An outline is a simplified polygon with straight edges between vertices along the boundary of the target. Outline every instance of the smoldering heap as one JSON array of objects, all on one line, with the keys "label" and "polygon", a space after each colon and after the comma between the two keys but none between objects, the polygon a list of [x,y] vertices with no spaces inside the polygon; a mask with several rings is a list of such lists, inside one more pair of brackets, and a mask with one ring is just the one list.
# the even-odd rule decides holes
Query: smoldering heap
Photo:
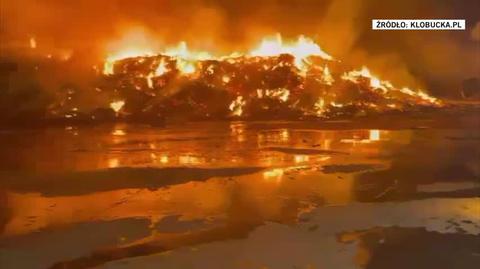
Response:
[{"label": "smoldering heap", "polygon": [[[165,118],[212,119],[294,119],[356,117],[380,113],[399,112],[442,107],[442,102],[423,91],[396,87],[389,82],[381,80],[372,74],[367,67],[350,71],[338,60],[326,53],[310,39],[301,36],[296,42],[285,44],[279,35],[276,39],[265,39],[258,48],[244,54],[238,53],[216,58],[205,52],[190,52],[184,42],[177,47],[158,54],[125,52],[110,57],[105,61],[103,71],[96,85],[96,90],[109,97],[109,102],[91,112],[87,118],[94,120],[119,119],[141,122],[155,122]],[[52,115],[63,115],[67,118],[74,119],[84,115],[79,113],[74,101],[70,101],[71,105],[67,107],[60,105],[52,106]]]}]

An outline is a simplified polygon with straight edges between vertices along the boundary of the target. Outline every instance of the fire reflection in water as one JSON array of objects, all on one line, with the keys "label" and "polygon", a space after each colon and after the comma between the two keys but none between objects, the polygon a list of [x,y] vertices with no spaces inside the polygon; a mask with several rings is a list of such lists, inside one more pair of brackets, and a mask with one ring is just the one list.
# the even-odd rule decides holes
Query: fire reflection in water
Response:
[{"label": "fire reflection in water", "polygon": [[386,140],[388,136],[389,132],[389,131],[382,130],[382,131],[374,129],[370,129],[372,130],[368,130],[368,133],[364,132],[360,132],[356,133],[353,134],[353,138],[349,138],[343,139],[340,141],[343,143],[349,143],[354,145],[359,144],[366,144],[379,141]]},{"label": "fire reflection in water", "polygon": [[231,136],[235,138],[237,142],[242,142],[246,141],[245,129],[246,125],[244,122],[232,122],[231,124],[230,122]]},{"label": "fire reflection in water", "polygon": [[108,161],[108,167],[111,168],[115,168],[119,167],[119,159],[117,158],[110,158]]},{"label": "fire reflection in water", "polygon": [[276,182],[280,182],[281,181],[284,174],[284,169],[280,168],[276,168],[264,172],[263,175],[264,179],[268,181]]},{"label": "fire reflection in water", "polygon": [[304,155],[295,155],[294,158],[295,163],[303,163],[308,162],[310,158],[308,157],[310,156]]},{"label": "fire reflection in water", "polygon": [[126,134],[127,133],[123,130],[119,129],[115,129],[112,133],[112,135],[117,136],[125,136]]},{"label": "fire reflection in water", "polygon": [[380,131],[378,130],[369,130],[369,140],[374,141],[379,141],[380,139]]},{"label": "fire reflection in water", "polygon": [[[180,155],[178,161],[179,159],[179,164],[184,165],[199,165],[204,164],[206,163],[205,159],[197,156],[191,155]],[[166,158],[167,162],[168,162],[168,157]]]},{"label": "fire reflection in water", "polygon": [[[14,159],[25,161],[23,167],[33,162],[40,173],[69,172],[83,170],[91,171],[125,167],[132,168],[132,182],[144,177],[144,170],[181,167],[187,168],[221,169],[228,166],[238,170],[244,167],[259,167],[265,170],[243,176],[212,177],[205,180],[163,185],[155,189],[149,185],[111,190],[102,190],[101,181],[91,183],[86,187],[99,190],[86,194],[70,194],[69,190],[63,195],[44,195],[38,192],[17,192],[13,190],[8,192],[9,204],[12,214],[7,221],[3,234],[24,234],[40,229],[95,220],[104,221],[128,218],[145,218],[154,222],[168,215],[177,214],[189,219],[224,219],[234,203],[239,208],[254,208],[259,212],[246,212],[266,220],[294,219],[298,213],[324,200],[329,203],[340,204],[350,200],[352,193],[352,176],[345,174],[340,181],[335,174],[321,174],[321,166],[330,164],[372,163],[370,153],[382,153],[389,137],[389,132],[376,130],[368,131],[334,131],[275,128],[256,129],[248,123],[238,122],[212,126],[181,126],[176,129],[156,129],[118,125],[112,127],[86,129],[80,128],[79,134],[73,141],[72,136],[59,136],[56,132],[66,133],[62,130],[40,133],[35,140],[34,150],[16,151],[22,158]],[[357,140],[381,141],[381,143],[358,144],[352,152],[352,145],[343,141],[353,137]],[[55,150],[64,154],[53,154],[51,159],[45,160],[38,155],[52,151],[52,137],[56,138]],[[396,134],[393,138],[406,144],[411,131]],[[286,148],[292,152],[266,151],[270,147]],[[29,216],[36,216],[35,224],[24,225],[29,221]],[[352,154],[329,154],[329,150],[337,152],[348,152]],[[292,209],[286,202],[296,204]],[[55,166],[43,162],[53,162]],[[382,163],[386,160],[374,160]]]},{"label": "fire reflection in water", "polygon": [[162,155],[161,157],[160,155],[159,161],[163,164],[168,164],[169,162],[169,157],[166,155]]}]

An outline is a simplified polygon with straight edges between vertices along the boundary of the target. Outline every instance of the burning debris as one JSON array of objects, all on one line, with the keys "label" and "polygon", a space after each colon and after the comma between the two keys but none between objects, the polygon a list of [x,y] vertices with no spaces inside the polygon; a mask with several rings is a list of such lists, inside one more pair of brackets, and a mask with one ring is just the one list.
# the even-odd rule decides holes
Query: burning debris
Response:
[{"label": "burning debris", "polygon": [[[407,111],[420,108],[442,106],[442,102],[423,91],[397,87],[373,75],[367,67],[351,71],[323,50],[311,39],[301,36],[295,42],[284,42],[280,35],[273,38],[263,40],[259,46],[246,53],[236,52],[226,56],[216,56],[207,52],[191,51],[185,42],[180,42],[177,47],[168,48],[159,54],[148,50],[130,49],[109,55],[104,63],[102,72],[98,74],[94,87],[100,100],[98,107],[83,109],[76,99],[77,91],[71,87],[63,91],[48,111],[49,117],[73,120],[83,119],[88,121],[117,120],[132,120],[136,122],[163,122],[164,118],[184,117],[190,119],[288,119],[353,117],[393,111]],[[88,114],[79,111],[93,111]]]},{"label": "burning debris", "polygon": [[[415,91],[408,88],[398,88],[388,81],[384,81],[373,75],[366,66],[359,70],[348,71],[336,60],[310,39],[302,36],[295,42],[285,43],[278,34],[275,38],[263,40],[259,46],[248,53],[234,53],[227,56],[217,57],[205,52],[190,51],[184,42],[157,55],[153,55],[149,52],[123,52],[108,58],[104,65],[103,76],[111,82],[111,87],[124,94],[127,105],[130,101],[127,92],[135,91],[146,97],[141,107],[148,108],[156,107],[159,112],[168,117],[179,111],[175,107],[185,108],[183,112],[195,117],[248,118],[287,118],[356,116],[391,111],[403,111],[420,107],[437,107],[442,105],[440,101],[421,90]],[[217,96],[211,99],[206,96]]]}]

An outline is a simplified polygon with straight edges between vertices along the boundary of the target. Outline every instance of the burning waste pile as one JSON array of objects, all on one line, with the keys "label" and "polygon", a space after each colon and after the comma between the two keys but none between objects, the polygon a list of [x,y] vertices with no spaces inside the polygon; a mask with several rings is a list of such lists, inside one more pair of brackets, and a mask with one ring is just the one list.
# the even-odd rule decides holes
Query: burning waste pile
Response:
[{"label": "burning waste pile", "polygon": [[[96,89],[103,94],[107,93],[111,101],[102,108],[97,109],[88,116],[95,120],[116,119],[151,122],[160,121],[165,118],[185,117],[191,119],[294,119],[355,117],[397,111],[408,111],[442,106],[441,101],[420,90],[415,90],[395,86],[374,76],[366,66],[356,71],[346,70],[342,63],[325,52],[310,39],[302,36],[292,43],[285,43],[279,35],[275,38],[263,40],[259,47],[247,53],[232,53],[231,55],[218,57],[205,52],[190,51],[185,43],[181,42],[178,46],[157,54],[129,51],[125,51],[109,57],[104,64],[103,70]],[[64,117],[71,118],[79,117],[76,111],[69,111]]]}]

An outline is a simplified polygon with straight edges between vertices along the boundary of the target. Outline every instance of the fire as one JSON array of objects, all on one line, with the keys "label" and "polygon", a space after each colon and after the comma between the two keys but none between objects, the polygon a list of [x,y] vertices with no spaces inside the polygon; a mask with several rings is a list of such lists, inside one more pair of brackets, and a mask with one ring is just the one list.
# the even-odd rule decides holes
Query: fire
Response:
[{"label": "fire", "polygon": [[162,58],[155,71],[155,76],[158,77],[163,75],[168,72],[168,68],[167,68],[165,60]]},{"label": "fire", "polygon": [[335,81],[327,65],[324,66],[322,73],[322,81],[327,85],[332,85]]},{"label": "fire", "polygon": [[320,97],[315,103],[314,106],[314,108],[316,112],[317,116],[322,116],[322,115],[325,111],[325,101],[324,99]]},{"label": "fire", "polygon": [[154,85],[153,79],[155,76],[155,74],[153,73],[149,73],[146,77],[146,79],[148,87],[152,89],[154,87],[153,83]]},{"label": "fire", "polygon": [[242,116],[243,112],[243,108],[246,104],[246,102],[243,97],[244,96],[239,96],[230,104],[229,108],[233,115],[236,116]]},{"label": "fire", "polygon": [[116,62],[124,59],[131,58],[142,57],[151,56],[155,54],[150,50],[146,49],[134,48],[127,48],[107,57],[106,62],[105,60],[103,72],[106,75],[113,75],[114,73],[114,66]]},{"label": "fire", "polygon": [[[184,74],[191,74],[195,72],[196,63],[200,61],[213,60],[227,60],[246,56],[255,57],[265,57],[278,56],[282,54],[288,54],[294,56],[295,60],[295,66],[304,73],[307,69],[308,58],[312,56],[316,56],[326,60],[333,60],[332,56],[325,52],[311,39],[301,35],[295,42],[284,42],[281,35],[277,34],[274,38],[264,38],[258,47],[245,54],[234,52],[229,55],[221,57],[214,57],[211,53],[202,51],[193,51],[189,49],[187,43],[184,41],[179,42],[177,46],[168,48],[162,52],[158,52],[157,54],[171,57],[177,60],[177,68]],[[155,54],[152,50],[143,48],[137,48],[130,46],[129,47],[107,57],[104,66],[103,74],[108,75],[114,75],[114,63],[123,59],[150,56]]]},{"label": "fire", "polygon": [[277,99],[281,101],[282,102],[286,102],[289,100],[290,92],[288,89],[284,88],[281,88],[277,89],[266,89],[268,90],[257,89],[257,95],[259,99],[266,97],[271,98]]},{"label": "fire", "polygon": [[110,108],[116,112],[117,113],[124,107],[125,103],[125,101],[121,100],[117,101],[115,101],[110,103]]},{"label": "fire", "polygon": [[155,55],[155,50],[152,44],[152,38],[146,30],[140,27],[134,27],[125,32],[123,36],[118,40],[111,42],[107,44],[108,54],[107,58],[104,63],[103,74],[108,75],[113,75],[116,62],[124,59],[142,57]]},{"label": "fire", "polygon": [[280,34],[278,34],[273,38],[267,38],[263,39],[259,47],[251,51],[248,55],[262,57],[277,56],[283,54],[287,54],[291,55],[295,57],[295,63],[296,67],[302,71],[306,71],[306,64],[309,57],[313,56],[317,56],[322,58],[326,60],[333,60],[333,57],[325,52],[312,40],[301,35],[296,42],[292,42],[284,43],[282,38]]},{"label": "fire", "polygon": [[175,47],[169,48],[165,50],[162,54],[176,59],[176,66],[179,71],[184,75],[188,75],[192,74],[196,72],[196,64],[197,62],[211,59],[215,59],[212,55],[207,52],[197,51],[191,51],[188,47],[186,41],[182,41]]},{"label": "fire", "polygon": [[186,42],[185,41],[181,41],[176,47],[167,48],[162,54],[168,56],[179,59],[179,58],[190,61],[199,61],[213,59],[215,58],[212,55],[207,52],[199,51],[191,51],[188,47]]},{"label": "fire", "polygon": [[229,76],[225,75],[222,77],[223,84],[224,83],[226,84],[230,82],[231,78]]},{"label": "fire", "polygon": [[439,105],[441,104],[440,100],[431,96],[430,96],[421,90],[415,91],[412,90],[406,87],[402,88],[401,87],[400,91],[405,94],[412,96],[415,96],[427,102],[432,103]]},{"label": "fire", "polygon": [[183,74],[185,75],[189,75],[195,73],[196,71],[196,69],[195,62],[189,61],[179,58],[178,60],[177,58],[177,62],[176,66],[179,71]]},{"label": "fire", "polygon": [[428,104],[437,105],[441,105],[440,100],[431,96],[420,90],[415,91],[410,89],[406,87],[401,88],[397,88],[393,86],[391,82],[387,81],[382,81],[377,77],[371,74],[370,70],[364,65],[361,70],[357,70],[351,71],[342,75],[342,79],[356,83],[360,83],[360,78],[368,78],[370,82],[369,81],[369,86],[374,89],[381,90],[384,94],[390,92],[399,92],[414,98],[419,99]]},{"label": "fire", "polygon": [[362,69],[358,70],[354,70],[344,74],[341,78],[345,80],[351,81],[358,84],[360,77],[367,78],[370,80],[370,86],[374,89],[379,89],[383,91],[383,92],[387,92],[390,88],[393,88],[392,84],[388,81],[382,81],[377,77],[371,74],[370,70],[365,66],[363,66]]},{"label": "fire", "polygon": [[[232,116],[244,116],[247,102],[249,107],[261,106],[262,110],[275,109],[279,111],[295,111],[299,114],[324,118],[349,115],[358,116],[385,111],[402,111],[418,105],[423,106],[442,106],[441,101],[421,90],[413,90],[407,87],[397,88],[391,82],[381,79],[364,65],[361,69],[339,74],[331,71],[330,66],[337,70],[341,61],[331,62],[335,59],[324,51],[312,39],[302,36],[292,41],[285,41],[279,34],[273,37],[262,39],[258,46],[243,53],[236,52],[223,56],[208,52],[190,49],[185,40],[156,54],[147,46],[136,47],[127,42],[126,49],[121,49],[106,58],[103,73],[108,76],[119,75],[112,81],[118,81],[117,89],[128,86],[140,91],[148,89],[149,96],[156,96],[157,92],[175,84],[175,77],[179,75],[187,81],[194,82],[208,90],[223,90],[232,102],[224,104],[223,111],[230,111]],[[189,99],[187,105],[196,106],[199,112],[209,116],[207,101]],[[116,101],[109,106],[118,113],[124,107],[125,101]],[[350,81],[358,86],[347,89],[342,81]],[[349,93],[356,90],[361,92],[354,96]],[[176,100],[168,105],[175,104],[183,100]],[[137,83],[143,79],[147,83]],[[175,75],[162,77],[167,74]],[[250,116],[255,113],[246,113]]]}]

